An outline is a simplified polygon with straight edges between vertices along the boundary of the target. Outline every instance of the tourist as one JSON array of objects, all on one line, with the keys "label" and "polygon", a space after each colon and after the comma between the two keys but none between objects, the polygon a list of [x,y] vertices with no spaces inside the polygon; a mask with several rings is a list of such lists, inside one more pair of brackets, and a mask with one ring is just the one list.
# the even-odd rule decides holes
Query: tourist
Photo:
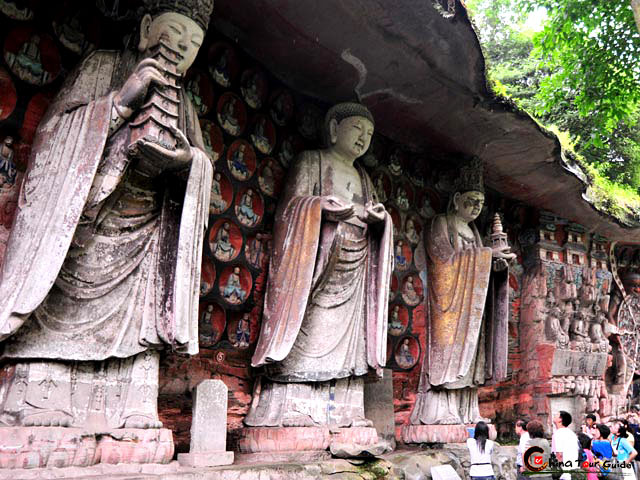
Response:
[{"label": "tourist", "polygon": [[[591,449],[594,455],[601,465],[605,462],[611,461],[613,454],[613,450],[609,439],[610,431],[609,427],[603,424],[594,424],[591,430],[592,438]],[[610,471],[610,469],[601,467],[600,470],[602,476],[606,476]]]},{"label": "tourist", "polygon": [[523,474],[524,470],[523,455],[529,441],[530,436],[527,430],[527,425],[525,421],[520,419],[515,422],[515,432],[520,438],[517,453],[516,465],[517,469],[517,475],[518,479],[522,479],[526,478]]},{"label": "tourist", "polygon": [[[544,428],[541,422],[537,420],[533,420],[527,423],[526,428],[529,438],[525,450],[534,447],[542,448],[543,464],[549,462],[550,452],[550,446],[548,440],[544,438]],[[551,480],[552,478],[550,473],[546,472],[542,472],[535,475],[527,475],[526,477],[530,479],[541,480]]]},{"label": "tourist", "polygon": [[590,413],[591,414],[587,414],[585,418],[585,422],[582,426],[582,432],[591,438],[591,428],[596,422],[596,417],[594,414]]},{"label": "tourist", "polygon": [[[631,464],[637,455],[637,452],[627,439],[627,429],[621,421],[618,420],[614,422],[612,430],[614,434],[611,442],[616,454],[616,458],[619,463]],[[633,468],[621,467],[620,470],[625,480],[635,480],[635,474]]]},{"label": "tourist", "polygon": [[470,455],[471,465],[469,474],[472,479],[481,480],[491,480],[495,478],[491,462],[491,454],[495,443],[489,439],[489,429],[485,422],[481,421],[476,424],[474,434],[474,438],[467,439],[467,445]]},{"label": "tourist", "polygon": [[[571,415],[565,411],[561,411],[552,419],[556,429],[552,437],[552,452],[554,452],[557,460],[563,464],[563,470],[574,469],[578,462],[578,440],[576,434],[568,428],[572,421]],[[563,473],[560,477],[561,480],[571,480],[571,474],[567,473]]]},{"label": "tourist", "polygon": [[586,458],[587,464],[588,462],[588,467],[582,469],[587,471],[587,480],[597,480],[598,474],[600,470],[596,464],[596,460],[591,448],[592,439],[587,433],[583,432],[578,434],[578,439],[580,447]]}]

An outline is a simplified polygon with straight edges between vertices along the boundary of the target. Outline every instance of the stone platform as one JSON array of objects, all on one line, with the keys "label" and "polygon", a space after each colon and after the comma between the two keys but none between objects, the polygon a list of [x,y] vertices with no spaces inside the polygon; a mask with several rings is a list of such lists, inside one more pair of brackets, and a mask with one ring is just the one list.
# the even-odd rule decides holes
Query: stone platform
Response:
[{"label": "stone platform", "polygon": [[172,460],[174,452],[173,436],[170,429],[116,429],[98,433],[90,433],[83,429],[62,427],[2,427],[0,431],[0,472],[4,469],[28,469],[76,467],[86,467],[100,463],[109,464],[127,463],[132,464],[166,464]]},{"label": "stone platform", "polygon": [[[257,455],[253,458],[249,455],[242,455],[243,462],[252,462],[256,459],[261,462],[282,461],[294,460],[298,461],[302,458],[310,460],[316,460],[327,457],[324,453],[329,450],[336,456],[356,456],[371,449],[376,449],[379,443],[378,436],[375,428],[369,427],[334,428],[322,427],[247,427],[242,430],[237,443],[238,450],[242,454]],[[383,449],[372,453],[384,453]]]},{"label": "stone platform", "polygon": [[[384,455],[377,459],[361,460],[357,461],[353,460],[333,459],[308,462],[285,462],[257,465],[233,465],[221,467],[199,468],[183,468],[176,461],[166,465],[120,465],[100,464],[83,468],[78,467],[19,470],[0,470],[0,480],[100,480],[104,479],[133,480],[283,480],[291,479],[304,480],[371,480],[375,479],[404,480],[431,479],[430,468],[439,465],[451,465],[463,479],[468,478],[470,463],[468,451],[465,445],[454,444],[436,448],[406,448]],[[495,449],[493,469],[497,479],[505,480],[516,480],[515,461],[517,447],[499,447]]]},{"label": "stone platform", "polygon": [[[476,424],[468,424],[466,425],[406,425],[402,427],[402,442],[409,444],[434,443],[464,443],[469,436],[467,428],[474,428]],[[488,424],[490,439],[495,440],[497,437],[496,425]]]}]

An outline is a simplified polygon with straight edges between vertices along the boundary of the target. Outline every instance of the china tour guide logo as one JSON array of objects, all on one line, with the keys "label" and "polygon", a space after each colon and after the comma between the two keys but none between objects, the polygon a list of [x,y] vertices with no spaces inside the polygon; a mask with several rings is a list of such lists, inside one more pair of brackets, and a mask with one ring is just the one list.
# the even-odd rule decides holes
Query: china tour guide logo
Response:
[{"label": "china tour guide logo", "polygon": [[550,456],[542,447],[536,446],[532,446],[525,451],[523,457],[523,462],[526,469],[524,475],[533,475],[541,472],[549,474],[576,473],[581,472],[588,473],[590,469],[597,468],[597,472],[604,476],[611,472],[613,469],[632,468],[632,464],[609,459],[595,460],[591,463],[585,460],[580,462],[569,460],[562,462],[558,461],[554,456]]}]

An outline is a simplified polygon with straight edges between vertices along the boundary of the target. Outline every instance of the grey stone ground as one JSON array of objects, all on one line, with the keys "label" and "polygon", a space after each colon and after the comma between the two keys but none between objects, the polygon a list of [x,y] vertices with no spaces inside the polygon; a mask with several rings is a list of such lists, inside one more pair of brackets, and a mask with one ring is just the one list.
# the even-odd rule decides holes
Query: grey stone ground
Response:
[{"label": "grey stone ground", "polygon": [[[376,480],[380,479],[401,480],[426,480],[431,478],[430,469],[434,465],[451,464],[463,479],[468,478],[469,462],[467,447],[463,444],[453,444],[440,448],[428,448],[402,449],[383,456],[379,459],[370,461],[351,461],[335,459],[305,464],[233,465],[224,467],[202,468],[192,469],[180,467],[176,461],[169,465],[158,466],[154,465],[102,465],[86,468],[79,468],[0,471],[0,480],[50,480],[54,479],[75,480],[113,479],[120,480],[279,480],[290,479],[313,480],[325,479],[342,480]],[[515,480],[515,461],[516,447],[498,447],[494,456],[494,470],[497,480]]]}]

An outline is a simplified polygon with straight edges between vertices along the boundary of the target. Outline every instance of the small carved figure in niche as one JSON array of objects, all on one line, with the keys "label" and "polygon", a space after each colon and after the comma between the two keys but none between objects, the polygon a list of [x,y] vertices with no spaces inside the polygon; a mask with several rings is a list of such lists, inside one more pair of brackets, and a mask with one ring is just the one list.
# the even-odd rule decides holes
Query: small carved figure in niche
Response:
[{"label": "small carved figure in niche", "polygon": [[218,61],[214,70],[213,71],[213,76],[216,81],[217,82],[224,87],[230,87],[230,74],[229,70],[230,56],[231,52],[228,48],[224,48],[224,50]]},{"label": "small carved figure in niche", "polygon": [[286,169],[289,165],[294,156],[294,150],[291,137],[286,137],[283,141],[281,145],[281,149],[278,155],[279,160]]},{"label": "small carved figure in niche", "polygon": [[399,321],[399,315],[400,305],[394,305],[392,310],[390,319],[388,327],[389,333],[394,336],[397,336],[404,332],[405,326]]},{"label": "small carved figure in niche", "polygon": [[204,102],[200,94],[200,74],[196,73],[190,80],[186,87],[186,93],[192,102],[197,113],[199,117],[200,116],[206,113],[207,107]]},{"label": "small carved figure in niche", "polygon": [[404,242],[401,240],[397,240],[395,248],[395,259],[397,267],[402,269],[408,267],[407,259],[404,254],[403,249]]},{"label": "small carved figure in niche", "polygon": [[579,305],[576,301],[576,304],[572,322],[569,331],[571,340],[574,341],[581,342],[587,340],[589,337],[587,324],[586,319],[586,315],[584,311],[579,308]]},{"label": "small carved figure in niche", "polygon": [[82,54],[96,47],[88,41],[84,33],[83,28],[79,13],[63,19],[63,22],[53,21],[53,29],[61,43],[68,49],[77,54]]},{"label": "small carved figure in niche", "polygon": [[271,243],[271,234],[258,233],[254,238],[248,241],[245,250],[245,255],[250,264],[256,267],[261,267],[266,260],[269,254]]},{"label": "small carved figure in niche", "polygon": [[236,115],[236,99],[231,95],[224,104],[220,112],[219,117],[220,122],[223,129],[232,135],[239,135],[241,128],[240,123]]},{"label": "small carved figure in niche", "polygon": [[12,19],[22,21],[31,20],[34,14],[33,10],[24,5],[22,1],[2,0],[0,2],[0,11]]},{"label": "small carved figure in niche", "polygon": [[22,80],[35,85],[41,85],[49,81],[49,74],[42,65],[40,47],[41,39],[38,34],[33,34],[20,48],[17,54],[9,52],[5,52],[5,59],[7,63]]},{"label": "small carved figure in niche", "polygon": [[414,244],[418,243],[420,239],[415,227],[415,222],[412,218],[408,218],[405,227],[405,232],[406,236],[410,243]]},{"label": "small carved figure in niche", "polygon": [[406,190],[403,186],[398,186],[397,190],[396,191],[396,197],[395,199],[396,203],[400,209],[404,210],[408,210],[410,205],[409,206],[409,201]]},{"label": "small carved figure in niche", "polygon": [[261,187],[265,194],[272,196],[275,194],[275,181],[274,170],[273,170],[275,166],[273,160],[269,159],[267,163],[262,170],[259,179],[259,183]]},{"label": "small carved figure in niche", "polygon": [[382,175],[378,175],[375,180],[375,184],[376,192],[378,196],[378,200],[383,203],[387,201],[387,196],[386,191],[384,186],[383,177]]},{"label": "small carved figure in niche", "polygon": [[226,284],[222,293],[224,298],[231,304],[240,304],[244,302],[247,296],[247,292],[242,288],[240,277],[240,267],[234,267],[233,272],[229,276]]},{"label": "small carved figure in niche", "polygon": [[410,306],[414,306],[420,304],[421,298],[416,291],[413,283],[414,277],[410,274],[404,281],[402,296],[403,300]]},{"label": "small carved figure in niche", "polygon": [[220,173],[216,172],[213,177],[211,186],[210,203],[210,214],[218,214],[223,212],[227,207],[227,202],[224,200],[222,192],[221,183],[222,177]]},{"label": "small carved figure in niche", "polygon": [[547,336],[550,340],[555,341],[559,348],[566,348],[569,343],[569,335],[563,328],[562,323],[561,325],[562,312],[561,308],[556,303],[552,291],[549,291],[547,297],[546,303],[547,313],[547,330],[548,334]]},{"label": "small carved figure in niche", "polygon": [[394,175],[399,177],[402,173],[402,167],[399,156],[398,150],[394,150],[390,157],[390,162],[388,167],[390,172]]},{"label": "small carved figure in niche", "polygon": [[230,261],[234,256],[236,252],[234,247],[231,242],[230,235],[230,224],[226,221],[218,231],[212,247],[212,253],[219,261]]},{"label": "small carved figure in niche", "polygon": [[253,143],[257,149],[261,152],[266,154],[270,152],[272,148],[271,143],[269,139],[266,135],[266,129],[267,127],[266,122],[266,118],[261,116],[257,120],[253,131],[250,136]]},{"label": "small carved figure in niche", "polygon": [[241,197],[240,204],[236,206],[236,214],[239,221],[244,225],[250,227],[254,226],[260,219],[258,215],[254,212],[253,207],[253,200],[254,192],[252,189],[248,189]]},{"label": "small carved figure in niche", "polygon": [[236,341],[233,345],[237,348],[244,349],[249,347],[250,337],[250,318],[248,313],[244,313],[242,317],[239,321],[235,333],[236,337]]},{"label": "small carved figure in niche", "polygon": [[212,304],[208,304],[200,319],[200,323],[204,325],[210,325],[212,324],[212,320],[214,308]]},{"label": "small carved figure in niche", "polygon": [[245,156],[246,144],[240,144],[238,148],[232,153],[231,164],[230,168],[232,173],[240,180],[245,180],[250,176],[250,172],[245,160]]},{"label": "small carved figure in niche", "polygon": [[610,349],[609,343],[604,331],[607,321],[605,313],[601,310],[600,306],[596,304],[594,307],[594,313],[592,324],[591,322],[590,335],[591,341],[596,345],[599,351],[605,353],[609,351]]},{"label": "small carved figure in niche", "polygon": [[260,108],[262,104],[262,100],[261,95],[259,84],[260,80],[260,75],[256,70],[248,76],[248,80],[241,86],[241,92],[245,100],[249,106],[255,109]]},{"label": "small carved figure in niche", "polygon": [[13,161],[14,155],[13,146],[14,138],[8,135],[4,140],[2,146],[0,146],[0,188],[10,187],[14,185],[16,177],[16,171],[15,164]]},{"label": "small carved figure in niche", "polygon": [[419,212],[421,216],[427,219],[429,219],[435,216],[436,214],[435,210],[432,207],[428,195],[424,195],[423,199],[423,203],[421,207]]},{"label": "small carved figure in niche", "polygon": [[272,104],[270,110],[271,115],[275,123],[280,126],[283,126],[287,124],[293,112],[293,102],[290,94],[285,91],[283,91],[277,95]]},{"label": "small carved figure in niche", "polygon": [[415,359],[413,356],[409,345],[410,341],[407,337],[402,342],[399,348],[396,358],[398,365],[404,368],[408,368],[414,365]]},{"label": "small carved figure in niche", "polygon": [[[435,217],[426,242],[428,267],[428,291],[439,293],[429,299],[429,315],[431,327],[417,398],[410,420],[412,425],[431,424],[459,424],[474,423],[481,419],[478,404],[478,386],[484,383],[486,373],[495,381],[499,381],[507,375],[508,279],[508,262],[515,258],[508,245],[484,247],[479,232],[473,222],[480,215],[484,202],[484,192],[481,162],[476,159],[462,167],[446,213]],[[487,293],[494,307],[484,314]],[[491,364],[491,371],[484,371]]]},{"label": "small carved figure in niche", "polygon": [[278,206],[262,328],[252,363],[254,367],[265,365],[259,400],[255,398],[244,422],[248,426],[279,427],[332,425],[338,427],[371,427],[371,422],[364,417],[363,376],[371,369],[379,371],[386,360],[388,299],[392,260],[392,220],[382,204],[374,202],[374,186],[366,171],[355,161],[367,152],[374,129],[372,114],[361,104],[347,103],[334,106],[327,113],[325,120],[328,149],[303,152],[294,163]]}]

